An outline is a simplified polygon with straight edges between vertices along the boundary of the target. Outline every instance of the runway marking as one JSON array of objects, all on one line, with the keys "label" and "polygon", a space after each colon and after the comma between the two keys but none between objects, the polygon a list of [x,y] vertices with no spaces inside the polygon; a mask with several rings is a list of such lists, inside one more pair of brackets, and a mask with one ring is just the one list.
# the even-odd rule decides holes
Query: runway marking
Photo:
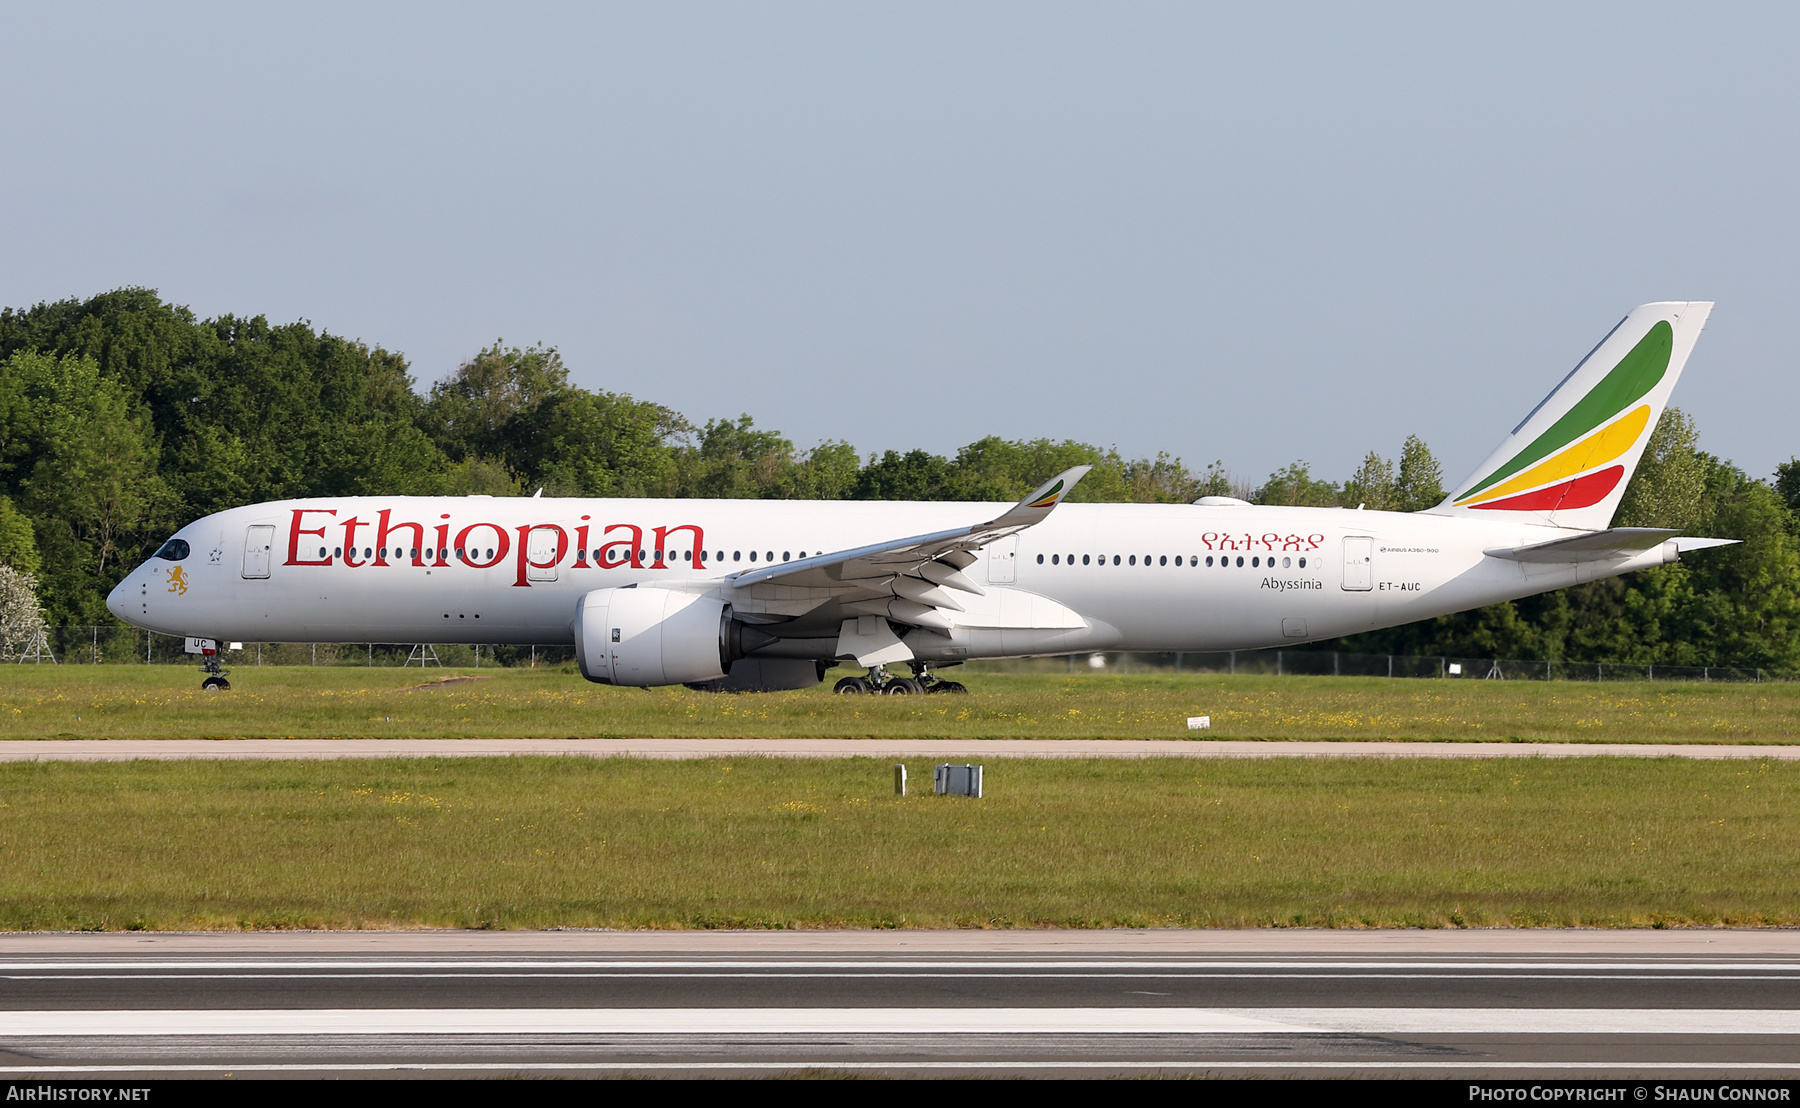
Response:
[{"label": "runway marking", "polygon": [[1373,1034],[1535,1034],[1800,1035],[1800,1009],[1442,1008],[1045,1007],[1037,1008],[745,1008],[442,1009],[20,1010],[0,1012],[0,1039],[47,1037],[250,1036],[438,1034],[605,1034],[626,1035],[749,1034]]},{"label": "runway marking", "polygon": [[[128,974],[82,973],[33,974],[21,973],[0,974],[0,980],[16,981],[259,980],[299,981],[318,980],[766,980],[910,980],[942,976],[942,966],[932,971],[902,972],[606,972],[470,972],[392,973],[208,973],[148,972]],[[1159,981],[1276,980],[1524,981],[1800,981],[1797,974],[1491,973],[1275,973],[1152,972],[1136,973],[1050,973],[956,972],[958,980],[1155,980]]]},{"label": "runway marking", "polygon": [[707,739],[182,739],[0,740],[0,761],[253,760],[329,760],[342,758],[572,756],[687,760],[727,757],[832,758],[1121,758],[1172,757],[1192,758],[1351,757],[1404,758],[1628,757],[1800,760],[1800,744],[1476,742],[1348,740],[1121,740]]},{"label": "runway marking", "polygon": [[1658,971],[1800,973],[1800,962],[1692,961],[1589,961],[1508,959],[1503,957],[1461,960],[1241,959],[975,959],[964,957],[910,961],[905,959],[576,959],[489,960],[427,959],[193,959],[54,961],[0,961],[0,972],[166,970],[529,970],[857,970],[941,972],[960,969],[1011,970],[1338,970],[1549,970],[1599,972]]}]

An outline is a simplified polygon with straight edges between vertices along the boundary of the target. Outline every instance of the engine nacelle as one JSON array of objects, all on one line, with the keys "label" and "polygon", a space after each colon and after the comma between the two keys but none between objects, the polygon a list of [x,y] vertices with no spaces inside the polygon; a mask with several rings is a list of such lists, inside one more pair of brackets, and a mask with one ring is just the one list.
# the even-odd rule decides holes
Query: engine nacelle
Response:
[{"label": "engine nacelle", "polygon": [[711,681],[729,674],[732,662],[776,638],[734,619],[731,607],[719,598],[650,587],[631,586],[590,591],[578,603],[574,623],[574,634],[580,671],[591,681],[624,686],[648,686]]}]

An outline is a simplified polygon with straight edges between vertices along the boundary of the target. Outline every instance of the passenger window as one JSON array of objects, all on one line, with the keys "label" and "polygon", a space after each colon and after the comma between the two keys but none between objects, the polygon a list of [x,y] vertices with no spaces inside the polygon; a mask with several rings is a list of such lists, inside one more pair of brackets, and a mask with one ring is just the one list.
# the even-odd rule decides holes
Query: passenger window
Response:
[{"label": "passenger window", "polygon": [[773,561],[774,557],[774,552],[769,550],[766,554],[765,560],[769,561]]},{"label": "passenger window", "polygon": [[[1159,560],[1159,565],[1164,565],[1165,567],[1168,563],[1168,559],[1167,556],[1161,556]],[[1177,562],[1179,565],[1179,558]]]},{"label": "passenger window", "polygon": [[1236,558],[1236,566],[1241,568],[1244,564],[1244,560],[1241,555]]},{"label": "passenger window", "polygon": [[1117,555],[1112,556],[1112,564],[1116,566],[1121,564],[1121,557]]},{"label": "passenger window", "polygon": [[1291,559],[1284,557],[1282,560],[1282,568],[1291,568]]},{"label": "passenger window", "polygon": [[1132,554],[1129,558],[1129,564],[1133,566],[1137,565],[1137,556]]},{"label": "passenger window", "polygon": [[333,557],[342,557],[342,548],[334,548]]},{"label": "passenger window", "polygon": [[789,552],[784,551],[782,557],[783,562],[786,562],[790,560]]},{"label": "passenger window", "polygon": [[1178,568],[1183,564],[1182,557],[1180,556],[1176,556],[1175,560],[1175,564]]},{"label": "passenger window", "polygon": [[1207,567],[1211,567],[1213,564],[1214,558],[1210,555],[1205,558],[1205,563]]},{"label": "passenger window", "polygon": [[758,555],[756,551],[752,550],[749,554],[749,559],[753,562],[757,561]]},{"label": "passenger window", "polygon": [[1298,566],[1302,569],[1306,567],[1306,561],[1305,557],[1301,557],[1298,561]]},{"label": "passenger window", "polygon": [[683,561],[692,561],[693,554],[691,550],[683,550]]},{"label": "passenger window", "polygon": [[731,559],[735,562],[741,560],[742,555],[740,551],[734,551]]},{"label": "passenger window", "polygon": [[1041,553],[1036,556],[1036,563],[1042,565],[1045,561],[1045,557]]},{"label": "passenger window", "polygon": [[1090,563],[1090,555],[1082,555],[1082,564],[1086,565]]}]

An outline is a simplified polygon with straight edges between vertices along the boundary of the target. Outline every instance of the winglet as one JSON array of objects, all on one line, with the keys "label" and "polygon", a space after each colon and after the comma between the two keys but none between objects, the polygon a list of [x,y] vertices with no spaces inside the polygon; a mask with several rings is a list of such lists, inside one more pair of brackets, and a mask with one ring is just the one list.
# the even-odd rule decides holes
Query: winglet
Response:
[{"label": "winglet", "polygon": [[1041,522],[1093,467],[1089,465],[1079,465],[1068,469],[1051,478],[991,523],[989,527],[1025,527]]}]

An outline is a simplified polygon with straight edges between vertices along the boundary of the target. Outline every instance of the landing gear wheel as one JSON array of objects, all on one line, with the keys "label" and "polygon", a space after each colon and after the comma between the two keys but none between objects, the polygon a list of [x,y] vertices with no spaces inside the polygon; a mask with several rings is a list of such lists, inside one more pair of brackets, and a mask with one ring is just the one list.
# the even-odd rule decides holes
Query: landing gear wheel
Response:
[{"label": "landing gear wheel", "polygon": [[863,695],[872,693],[874,689],[866,679],[859,677],[846,677],[839,680],[834,687],[834,694],[843,695]]},{"label": "landing gear wheel", "polygon": [[215,691],[229,690],[230,686],[229,681],[221,676],[209,676],[203,681],[202,690],[210,692]]},{"label": "landing gear wheel", "polygon": [[930,686],[929,692],[939,694],[968,694],[968,689],[962,683],[951,681],[939,681]]},{"label": "landing gear wheel", "polygon": [[923,683],[914,678],[895,678],[888,683],[883,691],[888,695],[908,695],[921,694],[926,691]]}]

